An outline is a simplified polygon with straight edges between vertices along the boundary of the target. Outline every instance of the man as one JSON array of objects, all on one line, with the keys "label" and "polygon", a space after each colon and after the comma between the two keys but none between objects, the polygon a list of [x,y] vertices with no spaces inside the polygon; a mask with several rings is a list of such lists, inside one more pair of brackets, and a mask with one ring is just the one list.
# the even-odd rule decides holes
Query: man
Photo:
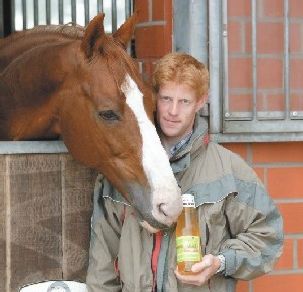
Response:
[{"label": "man", "polygon": [[[152,235],[142,228],[132,214],[131,207],[125,207],[122,200],[106,200],[104,194],[117,193],[104,179],[96,188],[96,193],[102,204],[96,204],[93,217],[90,259],[87,281],[89,291],[165,291],[169,292],[186,291],[203,291],[234,292],[237,279],[249,280],[270,271],[281,253],[283,238],[281,216],[259,180],[250,167],[237,155],[219,145],[208,141],[207,121],[198,114],[207,101],[208,83],[208,72],[205,66],[187,54],[173,53],[165,56],[157,64],[153,77],[153,86],[157,101],[157,124],[161,141],[170,159],[172,169],[183,193],[194,193],[196,206],[198,210],[203,260],[192,267],[193,275],[181,275],[176,269],[176,253],[174,228]],[[123,211],[124,210],[123,219],[119,219]],[[112,262],[116,263],[116,271]],[[104,216],[105,211],[109,216]]]}]

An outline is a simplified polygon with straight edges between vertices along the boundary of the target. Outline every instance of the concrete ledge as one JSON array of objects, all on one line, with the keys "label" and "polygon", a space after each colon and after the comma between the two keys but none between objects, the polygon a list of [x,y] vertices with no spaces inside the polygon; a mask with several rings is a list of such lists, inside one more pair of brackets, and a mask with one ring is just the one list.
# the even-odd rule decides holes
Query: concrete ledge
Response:
[{"label": "concrete ledge", "polygon": [[0,141],[0,154],[15,154],[46,153],[67,153],[68,151],[63,141]]}]

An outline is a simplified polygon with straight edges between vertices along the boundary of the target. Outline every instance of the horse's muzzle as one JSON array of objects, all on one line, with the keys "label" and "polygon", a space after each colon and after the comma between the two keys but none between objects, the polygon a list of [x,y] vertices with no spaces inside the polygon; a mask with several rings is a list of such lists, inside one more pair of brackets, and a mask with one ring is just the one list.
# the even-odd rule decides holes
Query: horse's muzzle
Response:
[{"label": "horse's muzzle", "polygon": [[136,210],[141,221],[146,221],[148,224],[157,229],[165,229],[170,226],[177,221],[178,217],[182,210],[182,205],[180,189],[179,188],[175,189],[173,195],[170,189],[168,195],[167,191],[169,190],[155,191],[152,192],[149,188],[143,188],[136,184],[131,184],[128,189],[130,190],[129,195],[131,199],[131,204]]}]

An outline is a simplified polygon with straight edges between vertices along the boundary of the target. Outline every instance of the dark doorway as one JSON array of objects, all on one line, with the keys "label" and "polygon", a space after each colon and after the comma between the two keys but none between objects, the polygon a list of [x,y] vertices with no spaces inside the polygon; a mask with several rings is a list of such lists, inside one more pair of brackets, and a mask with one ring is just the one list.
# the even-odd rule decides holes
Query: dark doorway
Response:
[{"label": "dark doorway", "polygon": [[4,37],[10,34],[11,32],[11,1],[7,0],[0,0],[0,37]]}]

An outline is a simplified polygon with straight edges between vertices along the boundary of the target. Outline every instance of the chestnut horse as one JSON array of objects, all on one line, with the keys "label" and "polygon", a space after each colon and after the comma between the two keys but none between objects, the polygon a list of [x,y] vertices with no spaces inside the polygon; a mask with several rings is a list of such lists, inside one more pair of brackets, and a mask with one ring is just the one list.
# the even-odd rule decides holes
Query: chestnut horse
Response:
[{"label": "chestnut horse", "polygon": [[61,29],[41,28],[18,33],[0,41],[0,140],[25,140],[62,138],[70,153],[75,159],[105,175],[116,188],[135,209],[143,225],[157,229],[165,228],[175,222],[182,209],[179,188],[171,170],[167,156],[161,144],[153,123],[154,105],[150,91],[143,83],[133,59],[126,53],[125,48],[133,32],[135,24],[135,16],[130,18],[112,35],[105,34],[103,24],[104,14],[99,14],[88,25],[86,29],[75,28],[74,33]]}]

